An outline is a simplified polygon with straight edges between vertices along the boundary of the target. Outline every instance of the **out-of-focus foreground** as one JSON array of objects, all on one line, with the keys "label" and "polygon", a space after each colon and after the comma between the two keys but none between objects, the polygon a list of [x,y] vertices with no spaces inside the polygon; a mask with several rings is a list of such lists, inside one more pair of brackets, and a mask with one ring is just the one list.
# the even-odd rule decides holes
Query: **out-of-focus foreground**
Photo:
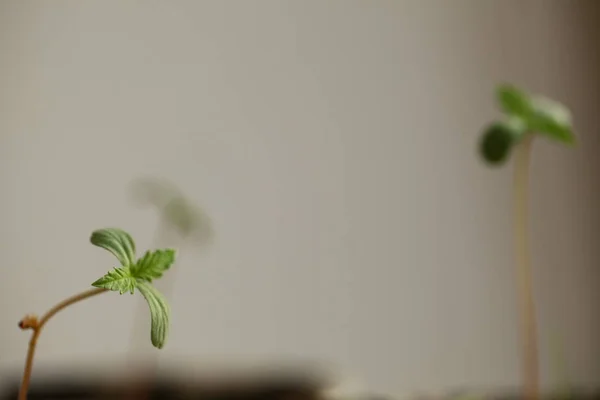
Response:
[{"label": "out-of-focus foreground", "polygon": [[[540,140],[533,159],[532,222],[543,387],[548,390],[570,385],[589,389],[600,384],[600,264],[600,162],[599,153],[600,3],[592,0],[237,1],[0,1],[0,249],[3,255],[0,288],[0,366],[4,376],[16,377],[21,370],[29,337],[15,327],[25,312],[45,312],[51,305],[79,291],[114,266],[112,257],[100,255],[86,242],[92,229],[115,225],[133,233],[141,249],[171,244],[180,248],[179,261],[159,285],[173,308],[169,343],[159,352],[148,341],[148,316],[138,317],[142,299],[110,293],[65,310],[51,322],[40,339],[33,382],[48,372],[84,365],[107,370],[142,356],[159,370],[172,365],[239,365],[316,362],[357,380],[368,390],[398,396],[465,388],[511,388],[519,384],[518,340],[511,236],[510,169],[487,171],[474,155],[480,130],[497,112],[490,99],[497,82],[509,81],[563,100],[574,112],[579,147],[569,152]],[[148,177],[174,186],[134,186]]]}]

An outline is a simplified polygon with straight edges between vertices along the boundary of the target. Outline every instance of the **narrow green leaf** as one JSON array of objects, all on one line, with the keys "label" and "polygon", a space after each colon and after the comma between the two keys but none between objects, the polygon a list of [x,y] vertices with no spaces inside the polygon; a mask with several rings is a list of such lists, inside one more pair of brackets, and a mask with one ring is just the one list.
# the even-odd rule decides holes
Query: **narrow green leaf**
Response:
[{"label": "narrow green leaf", "polygon": [[149,305],[151,316],[151,343],[160,350],[164,345],[167,337],[169,326],[169,315],[170,311],[167,303],[161,293],[148,282],[139,281],[137,285],[139,291],[144,297]]},{"label": "narrow green leaf", "polygon": [[135,244],[131,236],[123,230],[114,228],[107,228],[94,231],[91,236],[90,240],[93,245],[104,248],[116,256],[122,266],[130,266],[135,264]]},{"label": "narrow green leaf", "polygon": [[496,96],[501,107],[506,113],[526,118],[532,113],[533,108],[529,96],[523,91],[512,85],[505,84],[499,86],[496,91]]},{"label": "narrow green leaf", "polygon": [[139,259],[135,266],[130,267],[132,275],[139,279],[140,279],[150,282],[154,279],[160,278],[166,270],[170,268],[175,259],[175,250],[171,249],[163,249],[165,250],[147,251],[143,257]]},{"label": "narrow green leaf", "polygon": [[132,295],[137,284],[136,278],[132,276],[128,267],[122,267],[120,268],[116,268],[110,271],[105,275],[103,277],[92,283],[92,286],[107,289],[113,291],[117,291],[121,294],[129,291]]}]

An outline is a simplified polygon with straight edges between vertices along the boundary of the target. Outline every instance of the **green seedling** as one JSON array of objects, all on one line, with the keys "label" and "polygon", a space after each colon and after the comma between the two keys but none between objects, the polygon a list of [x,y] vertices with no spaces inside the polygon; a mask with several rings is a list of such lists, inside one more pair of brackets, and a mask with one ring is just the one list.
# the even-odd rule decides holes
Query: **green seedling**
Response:
[{"label": "green seedling", "polygon": [[504,164],[513,152],[515,158],[513,187],[514,203],[514,241],[516,261],[516,274],[522,343],[523,395],[525,399],[539,399],[539,364],[536,313],[533,291],[529,236],[529,169],[532,145],[534,138],[543,137],[567,145],[573,145],[575,141],[570,112],[564,105],[544,97],[531,95],[511,85],[502,85],[497,88],[497,100],[504,114],[504,119],[492,123],[484,130],[479,146],[480,152],[484,160],[490,165],[498,166]]},{"label": "green seedling", "polygon": [[93,288],[71,297],[59,303],[40,318],[30,315],[22,319],[19,323],[20,328],[33,330],[29,345],[23,377],[19,394],[19,400],[26,400],[31,375],[36,344],[43,327],[54,315],[68,306],[98,294],[113,291],[123,294],[127,292],[133,294],[137,289],[145,299],[150,309],[151,319],[151,329],[150,336],[153,346],[159,349],[163,348],[166,341],[169,325],[169,308],[164,297],[151,283],[160,277],[171,267],[175,260],[175,249],[164,249],[147,252],[137,260],[135,244],[131,236],[124,231],[119,229],[110,228],[97,230],[92,233],[90,240],[93,245],[106,249],[118,259],[120,266],[113,269],[99,279],[92,283]]}]

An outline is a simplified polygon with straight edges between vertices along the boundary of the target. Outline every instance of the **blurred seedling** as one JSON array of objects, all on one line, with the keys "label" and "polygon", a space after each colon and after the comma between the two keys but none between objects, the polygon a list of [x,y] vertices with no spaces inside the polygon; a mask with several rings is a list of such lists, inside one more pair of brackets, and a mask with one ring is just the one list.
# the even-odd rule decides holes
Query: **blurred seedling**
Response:
[{"label": "blurred seedling", "polygon": [[[159,218],[159,224],[157,228],[158,238],[186,242],[190,238],[196,246],[208,243],[213,235],[212,224],[207,214],[187,197],[170,181],[152,177],[146,177],[134,181],[132,185],[132,197],[139,206],[150,206],[157,211]],[[170,239],[173,233],[178,235],[178,239]]]},{"label": "blurred seedling", "polygon": [[479,146],[480,154],[489,165],[498,166],[504,164],[513,152],[515,159],[513,184],[514,208],[514,241],[516,261],[516,275],[522,346],[523,395],[525,399],[539,399],[539,361],[535,303],[533,291],[529,236],[529,173],[531,152],[534,138],[546,138],[565,145],[571,145],[575,143],[570,112],[564,105],[544,97],[530,94],[512,85],[500,85],[496,92],[497,100],[504,114],[504,118],[489,125],[483,133]]}]

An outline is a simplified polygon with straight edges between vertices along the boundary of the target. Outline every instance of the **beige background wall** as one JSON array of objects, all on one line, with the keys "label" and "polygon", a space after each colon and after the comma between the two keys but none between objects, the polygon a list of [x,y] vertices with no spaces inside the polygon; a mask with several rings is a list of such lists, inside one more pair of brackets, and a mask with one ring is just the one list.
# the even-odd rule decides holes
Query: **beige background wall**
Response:
[{"label": "beige background wall", "polygon": [[[215,242],[205,250],[184,253],[174,275],[172,335],[159,361],[173,360],[185,354],[201,359],[250,360],[295,357],[329,361],[378,391],[399,394],[468,386],[492,387],[517,384],[519,375],[511,261],[510,169],[484,170],[473,153],[479,129],[496,114],[491,95],[496,82],[510,80],[564,99],[575,111],[581,146],[571,152],[544,142],[537,145],[534,164],[534,244],[541,325],[544,383],[548,388],[561,382],[552,361],[552,337],[562,343],[574,383],[597,385],[600,368],[598,296],[599,173],[597,32],[591,30],[600,15],[594,1],[423,0],[415,1],[0,1],[0,245],[3,272],[0,281],[0,363],[20,368],[28,337],[15,327],[23,312],[43,310],[51,303],[82,289],[112,266],[110,257],[86,242],[91,229],[114,224],[133,232],[141,249],[151,246],[156,219],[152,212],[135,209],[127,197],[128,184],[139,175],[156,174],[173,180],[204,208],[214,222]],[[110,294],[58,316],[40,342],[40,364],[124,356],[128,352],[134,311],[141,299]]]}]

